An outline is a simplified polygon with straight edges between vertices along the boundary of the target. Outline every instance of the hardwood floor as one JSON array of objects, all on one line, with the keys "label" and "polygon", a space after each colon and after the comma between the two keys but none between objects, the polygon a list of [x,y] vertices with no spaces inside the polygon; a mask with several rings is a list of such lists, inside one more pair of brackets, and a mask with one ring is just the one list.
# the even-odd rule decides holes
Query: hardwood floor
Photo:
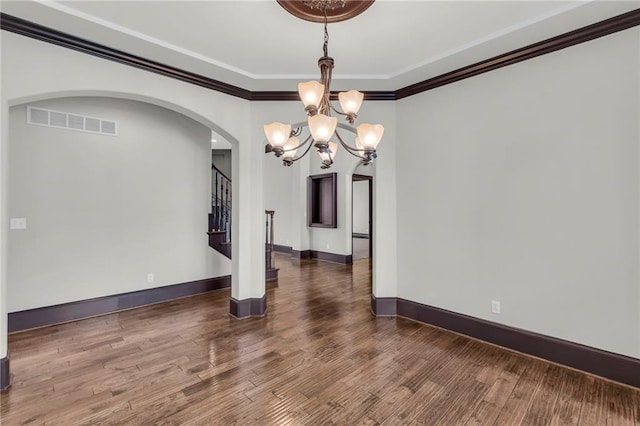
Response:
[{"label": "hardwood floor", "polygon": [[358,261],[352,266],[310,260],[296,261],[283,254],[275,258],[281,274],[277,286],[267,289],[268,311],[266,318],[239,320],[229,317],[229,290],[224,290],[96,318],[10,335],[9,340],[14,386],[1,396],[1,425],[37,424],[58,425],[95,424],[349,424],[410,424],[415,423],[451,425],[476,424],[519,425],[640,425],[640,392],[401,318],[374,318],[369,310],[370,284],[369,259]]}]

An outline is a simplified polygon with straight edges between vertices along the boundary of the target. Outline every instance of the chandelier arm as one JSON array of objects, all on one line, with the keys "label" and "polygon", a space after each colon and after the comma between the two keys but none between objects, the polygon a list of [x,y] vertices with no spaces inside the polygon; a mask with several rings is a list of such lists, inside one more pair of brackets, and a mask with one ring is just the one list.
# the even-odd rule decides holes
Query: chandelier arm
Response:
[{"label": "chandelier arm", "polygon": [[333,103],[329,100],[328,103],[331,109],[332,110],[339,115],[345,116],[349,115],[348,114],[341,111],[334,107]]},{"label": "chandelier arm", "polygon": [[[311,142],[309,145],[304,152],[304,153],[297,157],[298,158],[291,159],[291,162],[294,162],[300,159],[305,156],[313,145]],[[312,137],[312,135],[309,135],[302,144],[297,147],[303,146],[313,140]]]},{"label": "chandelier arm", "polygon": [[[299,149],[309,142],[311,138],[311,135],[309,135],[302,143],[295,147],[288,149],[283,149],[282,152],[288,152],[293,151]],[[301,131],[297,133],[299,134],[298,135],[302,132]],[[311,144],[309,147],[310,148]]]},{"label": "chandelier arm", "polygon": [[348,153],[360,159],[364,159],[366,158],[362,155],[356,154],[356,152],[364,152],[364,150],[361,150],[352,148],[344,142],[342,138],[337,131],[334,132],[337,138],[341,145],[345,148]]}]

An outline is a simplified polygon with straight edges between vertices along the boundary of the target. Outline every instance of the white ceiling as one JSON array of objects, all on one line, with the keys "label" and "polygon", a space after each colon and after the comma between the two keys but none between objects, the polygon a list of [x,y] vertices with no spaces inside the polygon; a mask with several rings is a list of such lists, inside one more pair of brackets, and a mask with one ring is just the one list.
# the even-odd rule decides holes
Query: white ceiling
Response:
[{"label": "white ceiling", "polygon": [[[322,55],[323,25],[299,20],[280,7],[274,0],[250,1],[59,1],[3,1],[0,5],[2,12],[22,18],[108,46],[251,90],[296,90],[297,81],[318,78],[317,59]],[[336,61],[332,89],[393,90],[470,64],[640,7],[640,0],[617,1],[420,1],[378,0],[361,15],[349,21],[329,25],[329,53]]]}]

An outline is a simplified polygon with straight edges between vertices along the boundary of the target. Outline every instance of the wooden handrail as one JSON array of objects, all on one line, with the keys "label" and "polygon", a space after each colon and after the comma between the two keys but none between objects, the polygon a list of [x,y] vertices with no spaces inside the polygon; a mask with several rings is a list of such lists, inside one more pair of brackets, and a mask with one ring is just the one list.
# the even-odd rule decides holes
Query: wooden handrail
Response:
[{"label": "wooden handrail", "polygon": [[231,179],[229,178],[221,171],[212,163],[212,169],[216,171],[218,173],[228,181],[231,183]]}]

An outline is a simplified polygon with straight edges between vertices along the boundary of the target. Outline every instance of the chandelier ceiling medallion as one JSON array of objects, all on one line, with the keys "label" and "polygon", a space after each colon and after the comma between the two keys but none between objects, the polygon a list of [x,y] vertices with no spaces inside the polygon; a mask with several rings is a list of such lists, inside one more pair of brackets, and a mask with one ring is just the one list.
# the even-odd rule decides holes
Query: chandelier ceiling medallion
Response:
[{"label": "chandelier ceiling medallion", "polygon": [[[364,98],[364,93],[353,90],[338,93],[338,99],[342,111],[335,108],[330,99],[330,88],[334,59],[328,56],[328,37],[327,23],[345,20],[362,13],[373,1],[351,0],[302,0],[292,1],[278,0],[279,4],[288,11],[298,17],[310,21],[324,23],[324,34],[323,55],[318,61],[320,72],[320,82],[311,81],[298,84],[298,91],[308,117],[309,134],[301,144],[298,137],[302,135],[302,127],[292,130],[292,125],[276,122],[264,125],[264,131],[269,143],[266,148],[266,152],[273,152],[276,157],[282,157],[284,166],[289,166],[307,154],[313,145],[316,149],[322,161],[321,168],[326,169],[332,165],[337,151],[338,143],[350,154],[360,159],[364,164],[368,164],[377,157],[376,148],[383,135],[384,127],[379,124],[360,124],[356,130],[355,147],[348,145],[337,131],[337,118],[331,116],[332,111],[345,117],[348,122],[353,125]],[[305,147],[304,152],[296,157],[296,153]]]}]

